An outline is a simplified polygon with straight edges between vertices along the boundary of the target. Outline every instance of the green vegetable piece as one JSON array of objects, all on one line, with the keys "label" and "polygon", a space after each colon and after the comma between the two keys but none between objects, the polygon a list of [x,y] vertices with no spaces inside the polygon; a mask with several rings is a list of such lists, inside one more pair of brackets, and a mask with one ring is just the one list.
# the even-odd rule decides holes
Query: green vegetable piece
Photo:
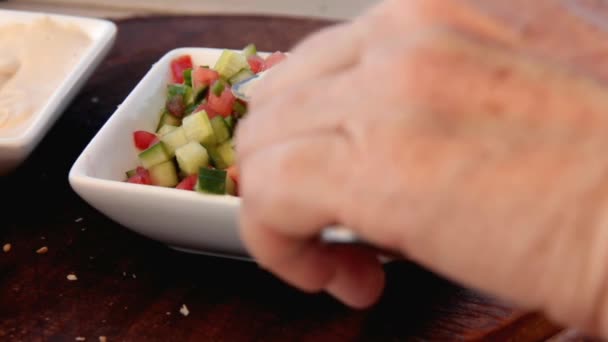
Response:
[{"label": "green vegetable piece", "polygon": [[230,78],[229,82],[233,85],[242,82],[251,78],[255,76],[255,74],[248,68],[246,68],[241,70],[236,74],[234,76]]},{"label": "green vegetable piece", "polygon": [[231,166],[235,163],[236,158],[235,153],[231,140],[227,140],[221,144],[213,147],[209,147],[207,150],[216,167],[220,169],[225,169]]},{"label": "green vegetable piece", "polygon": [[191,87],[192,87],[192,69],[187,69],[183,71],[184,85]]},{"label": "green vegetable piece", "polygon": [[157,129],[157,131],[161,129],[163,126],[167,125],[176,126],[180,126],[182,121],[180,118],[176,117],[170,113],[166,110],[165,109],[161,115]]},{"label": "green vegetable piece", "polygon": [[164,143],[160,141],[139,154],[138,156],[141,163],[144,168],[148,169],[153,166],[160,164],[171,159],[171,156],[167,150]]},{"label": "green vegetable piece", "polygon": [[230,136],[232,136],[235,128],[236,126],[237,120],[233,115],[229,116],[224,119],[227,125],[230,132]]},{"label": "green vegetable piece", "polygon": [[166,187],[174,187],[178,184],[179,180],[175,164],[172,159],[168,161],[158,164],[150,168],[149,171],[152,184],[159,186]]},{"label": "green vegetable piece", "polygon": [[216,139],[217,143],[222,143],[227,140],[231,137],[230,133],[230,129],[223,117],[219,116],[217,116],[212,119],[211,118],[211,123]]},{"label": "green vegetable piece", "polygon": [[245,57],[248,57],[257,55],[257,49],[256,45],[252,43],[252,44],[247,45],[243,50],[242,53]]},{"label": "green vegetable piece", "polygon": [[175,151],[182,146],[187,144],[189,141],[186,135],[184,127],[179,127],[167,133],[161,137],[161,141],[165,144],[165,148],[168,154],[172,157],[175,155]]},{"label": "green vegetable piece", "polygon": [[182,126],[189,141],[194,141],[200,143],[204,146],[212,146],[216,144],[216,140],[212,126],[207,114],[204,110],[201,110],[188,116],[184,118]]},{"label": "green vegetable piece", "polygon": [[136,175],[137,173],[136,169],[134,169],[127,171],[126,174],[127,179],[132,177]]},{"label": "green vegetable piece", "polygon": [[247,113],[247,109],[246,105],[241,102],[237,100],[236,102],[235,100],[233,107],[233,111],[236,115],[237,118],[241,118],[242,117]]},{"label": "green vegetable piece", "polygon": [[190,142],[176,150],[176,157],[180,170],[186,175],[190,175],[198,173],[198,172],[201,167],[205,167],[209,165],[209,157],[207,152],[205,148],[200,144],[196,142]]},{"label": "green vegetable piece", "polygon": [[163,136],[172,131],[178,128],[178,126],[170,125],[166,124],[156,131],[157,135],[162,137]]},{"label": "green vegetable piece", "polygon": [[197,183],[195,188],[197,192],[221,195],[226,194],[226,184],[227,172],[224,170],[213,169],[207,168],[201,168],[199,171],[199,175]]},{"label": "green vegetable piece", "polygon": [[215,96],[220,97],[223,92],[225,88],[225,83],[223,80],[219,79],[220,80],[215,81],[211,87],[211,91]]},{"label": "green vegetable piece", "polygon": [[240,53],[230,50],[224,50],[221,55],[216,64],[214,68],[220,75],[226,79],[229,79],[241,70],[249,67],[246,57]]}]

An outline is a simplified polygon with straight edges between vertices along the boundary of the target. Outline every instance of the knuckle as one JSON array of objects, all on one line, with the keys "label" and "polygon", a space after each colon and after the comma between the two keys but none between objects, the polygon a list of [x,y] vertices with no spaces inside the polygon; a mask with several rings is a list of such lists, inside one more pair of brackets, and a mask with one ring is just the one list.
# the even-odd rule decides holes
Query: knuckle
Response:
[{"label": "knuckle", "polygon": [[445,93],[444,87],[457,85],[462,88],[462,84],[454,79],[458,76],[460,66],[465,61],[466,55],[459,50],[459,45],[455,43],[458,35],[447,30],[439,29],[429,29],[418,33],[406,42],[392,47],[383,47],[380,56],[370,56],[367,62],[373,64],[369,71],[377,73],[395,75],[393,83],[385,95],[391,97],[385,100],[400,103],[406,102],[411,106],[428,106],[436,102],[440,94]]},{"label": "knuckle", "polygon": [[380,25],[384,24],[388,21],[399,23],[403,23],[404,17],[408,20],[414,20],[418,23],[428,24],[439,23],[445,17],[446,7],[452,5],[444,0],[411,0],[407,1],[399,0],[387,0],[382,2],[370,12],[369,17]]}]

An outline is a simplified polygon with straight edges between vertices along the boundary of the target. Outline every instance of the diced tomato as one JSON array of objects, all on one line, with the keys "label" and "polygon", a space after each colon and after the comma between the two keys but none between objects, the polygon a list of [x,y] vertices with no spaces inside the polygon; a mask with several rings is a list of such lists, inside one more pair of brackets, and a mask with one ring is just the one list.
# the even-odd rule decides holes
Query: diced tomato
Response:
[{"label": "diced tomato", "polygon": [[171,61],[171,69],[174,83],[184,83],[183,72],[188,69],[192,69],[193,67],[191,56],[187,55],[183,55],[176,58]]},{"label": "diced tomato", "polygon": [[140,176],[146,185],[147,184],[152,184],[152,182],[150,174],[148,170],[143,167],[140,166],[136,168],[136,174]]},{"label": "diced tomato", "polygon": [[198,179],[198,174],[194,174],[187,177],[180,182],[176,187],[177,189],[193,191]]},{"label": "diced tomato", "polygon": [[252,71],[256,74],[263,70],[264,64],[264,59],[256,55],[252,55],[254,56],[249,56],[247,60]]},{"label": "diced tomato", "polygon": [[264,66],[263,70],[267,70],[273,67],[281,62],[287,58],[287,55],[281,52],[276,52],[268,56],[264,62]]},{"label": "diced tomato", "polygon": [[129,183],[140,184],[145,184],[141,176],[139,175],[135,175],[127,179],[128,184]]},{"label": "diced tomato", "polygon": [[230,178],[236,183],[238,183],[238,170],[235,165],[234,165],[227,168],[227,173]]},{"label": "diced tomato", "polygon": [[212,111],[224,117],[227,117],[231,115],[233,108],[236,99],[232,93],[230,87],[226,87],[222,93],[219,97],[211,92],[209,93],[207,105]]},{"label": "diced tomato", "polygon": [[136,174],[128,179],[127,182],[132,183],[138,184],[151,185],[152,183],[150,176],[149,171],[142,167],[137,167],[136,172]]},{"label": "diced tomato", "polygon": [[141,150],[144,150],[148,148],[153,145],[156,140],[157,142],[157,138],[156,134],[145,131],[135,131],[133,134],[134,142],[136,147]]},{"label": "diced tomato", "polygon": [[198,89],[203,88],[210,85],[219,79],[219,74],[217,71],[207,68],[201,67],[197,67],[193,72],[192,76],[193,88]]},{"label": "diced tomato", "polygon": [[239,174],[236,165],[235,165],[228,167],[227,170],[226,169],[228,176],[234,181],[235,185],[235,195],[239,196],[238,195],[238,179]]},{"label": "diced tomato", "polygon": [[206,112],[209,118],[210,119],[214,118],[214,117],[219,115],[219,114],[209,107],[208,103],[201,103],[203,104],[199,105],[194,112],[197,112],[203,110]]}]

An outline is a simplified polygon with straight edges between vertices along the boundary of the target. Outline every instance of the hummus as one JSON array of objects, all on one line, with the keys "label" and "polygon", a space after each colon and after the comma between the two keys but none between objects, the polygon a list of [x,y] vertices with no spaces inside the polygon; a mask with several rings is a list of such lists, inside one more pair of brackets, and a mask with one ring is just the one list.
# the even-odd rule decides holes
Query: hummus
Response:
[{"label": "hummus", "polygon": [[49,18],[45,17],[32,22],[0,26],[0,132],[4,135],[17,135],[27,121],[33,118],[37,112],[41,109],[70,72],[91,42],[87,34],[77,27],[57,23]]}]

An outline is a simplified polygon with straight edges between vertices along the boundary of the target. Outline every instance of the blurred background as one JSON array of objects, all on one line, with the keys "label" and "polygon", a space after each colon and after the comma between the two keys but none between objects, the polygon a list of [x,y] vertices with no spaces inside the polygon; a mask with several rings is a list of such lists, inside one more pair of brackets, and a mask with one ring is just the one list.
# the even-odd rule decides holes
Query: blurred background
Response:
[{"label": "blurred background", "polygon": [[0,8],[26,10],[40,10],[49,12],[111,18],[121,18],[135,16],[162,14],[263,14],[312,17],[334,19],[350,19],[379,0],[107,0],[103,1],[93,0],[0,0]]}]

